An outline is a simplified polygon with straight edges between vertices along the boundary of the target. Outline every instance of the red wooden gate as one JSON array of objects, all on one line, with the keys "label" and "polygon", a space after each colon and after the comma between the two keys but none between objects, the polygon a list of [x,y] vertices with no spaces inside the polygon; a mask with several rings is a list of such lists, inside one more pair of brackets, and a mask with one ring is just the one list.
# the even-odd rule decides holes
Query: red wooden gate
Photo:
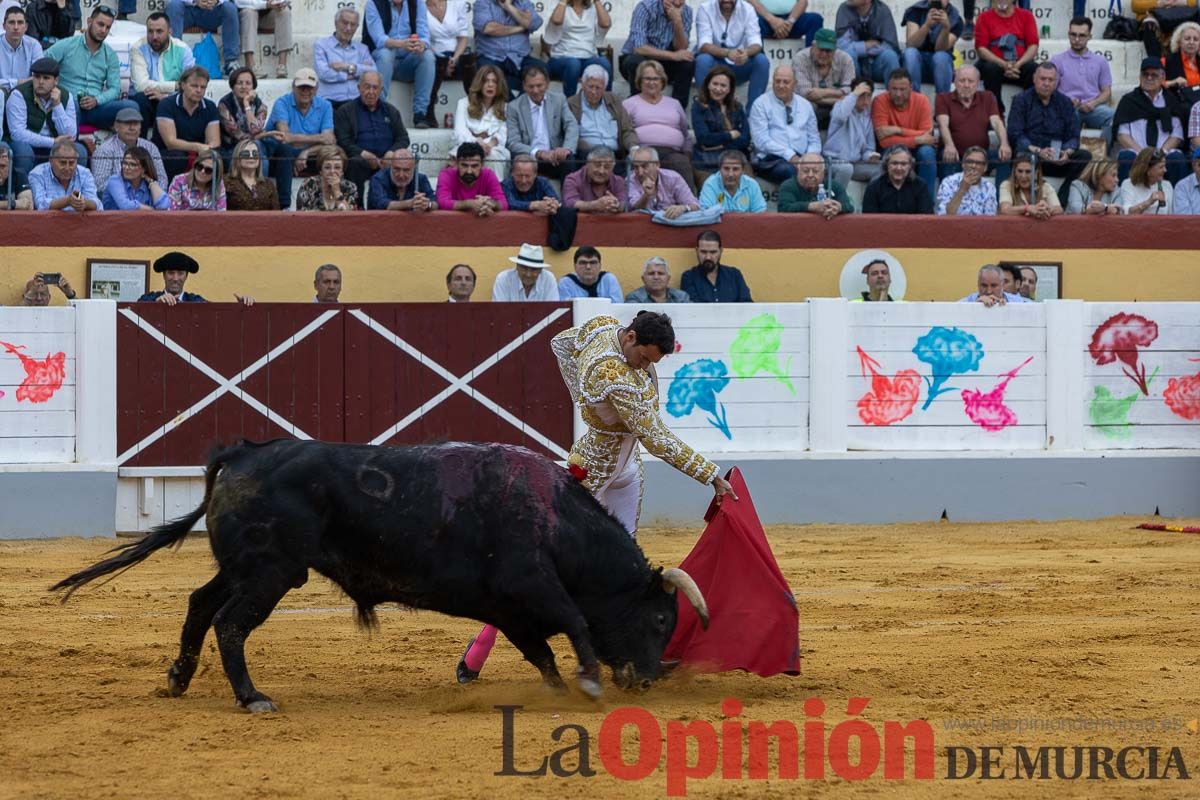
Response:
[{"label": "red wooden gate", "polygon": [[407,444],[438,440],[493,441],[523,445],[556,458],[564,458],[571,442],[572,409],[548,345],[551,337],[571,325],[569,304],[372,304],[368,305],[258,304],[249,308],[232,304],[122,304],[118,316],[118,463],[124,466],[187,466],[204,464],[211,446],[241,438],[260,440],[281,437],[381,444]]}]

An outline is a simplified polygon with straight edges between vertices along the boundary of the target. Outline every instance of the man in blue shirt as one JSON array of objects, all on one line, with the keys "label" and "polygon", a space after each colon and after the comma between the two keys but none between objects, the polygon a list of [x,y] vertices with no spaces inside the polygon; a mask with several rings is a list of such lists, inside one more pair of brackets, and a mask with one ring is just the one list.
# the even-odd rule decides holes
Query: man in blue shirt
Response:
[{"label": "man in blue shirt", "polygon": [[[317,77],[313,69],[304,68],[297,71],[292,83],[292,92],[279,97],[274,104],[266,125],[267,129],[280,131],[285,135],[277,151],[278,166],[273,164],[271,169],[279,169],[276,175],[281,209],[287,210],[291,203],[292,177],[308,174],[308,157],[311,149],[318,146],[335,144],[332,106],[329,101],[316,95]],[[291,171],[283,167],[289,158],[293,161]]]},{"label": "man in blue shirt", "polygon": [[1062,206],[1066,207],[1071,182],[1078,178],[1091,159],[1091,151],[1080,146],[1080,121],[1071,99],[1057,90],[1059,79],[1057,67],[1050,61],[1037,66],[1033,76],[1033,86],[1017,95],[1012,101],[1008,119],[1008,134],[1014,153],[1029,152],[1038,157],[1044,175],[1064,178],[1058,193]]},{"label": "man in blue shirt", "polygon": [[368,205],[368,210],[410,211],[418,213],[437,209],[435,193],[427,177],[417,171],[416,161],[409,149],[403,148],[384,153],[386,165],[373,175],[370,181]]},{"label": "man in blue shirt", "polygon": [[608,298],[614,303],[622,303],[623,295],[619,283],[615,276],[601,269],[601,254],[595,247],[583,246],[576,250],[574,256],[574,273],[566,274],[559,282],[559,299],[566,300],[577,298]]},{"label": "man in blue shirt", "polygon": [[335,13],[335,34],[316,40],[313,45],[315,66],[319,81],[317,95],[329,101],[334,109],[358,96],[357,81],[362,72],[377,68],[366,43],[352,41],[359,24],[359,12],[353,7],[342,7]]},{"label": "man in blue shirt", "polygon": [[1177,215],[1200,215],[1200,147],[1196,147],[1191,154],[1193,173],[1177,183],[1174,188],[1172,212]]},{"label": "man in blue shirt", "polygon": [[164,145],[163,160],[168,176],[172,178],[188,170],[190,161],[205,150],[217,150],[220,146],[220,121],[216,104],[205,96],[209,80],[207,70],[201,66],[193,66],[181,75],[179,91],[161,101],[156,112],[156,125],[160,138]]},{"label": "man in blue shirt", "polygon": [[383,77],[382,100],[386,102],[391,79],[413,83],[413,119],[415,128],[439,127],[428,114],[430,97],[436,69],[436,56],[432,50],[425,3],[420,0],[373,0],[366,4],[363,42],[370,48],[377,68]]},{"label": "man in blue shirt", "polygon": [[476,36],[477,68],[489,63],[504,72],[510,95],[514,95],[521,90],[521,73],[525,67],[534,64],[541,66],[543,70],[548,70],[546,63],[531,57],[530,34],[542,26],[543,20],[529,0],[476,0],[473,9],[473,26]]},{"label": "man in blue shirt", "polygon": [[28,27],[25,11],[18,4],[7,8],[4,13],[4,34],[0,42],[0,88],[7,92],[12,91],[18,83],[29,78],[31,65],[43,56],[43,48],[35,38],[25,35]]},{"label": "man in blue shirt", "polygon": [[681,279],[681,289],[689,295],[691,302],[700,303],[729,302],[753,302],[752,296],[740,270],[720,263],[722,252],[720,235],[715,231],[709,230],[701,233],[697,241],[696,252],[699,263],[685,272]]},{"label": "man in blue shirt", "polygon": [[536,159],[528,154],[522,154],[514,157],[509,177],[500,183],[510,210],[530,212],[540,216],[549,216],[555,214],[562,206],[560,198],[549,180],[537,174],[538,166]]},{"label": "man in blue shirt", "polygon": [[78,123],[105,130],[111,129],[117,113],[124,108],[138,109],[136,101],[120,99],[122,89],[119,58],[113,48],[105,43],[114,19],[108,6],[98,5],[92,13],[83,34],[61,39],[48,49],[45,54],[59,63],[61,85],[78,99]]},{"label": "man in blue shirt", "polygon": [[638,66],[645,60],[652,59],[661,62],[671,84],[672,96],[686,109],[695,72],[694,53],[690,46],[693,12],[684,0],[640,0],[633,12],[629,35],[623,47],[618,66],[631,87],[636,85],[635,78]]},{"label": "man in blue shirt", "polygon": [[81,213],[102,209],[93,177],[87,168],[79,166],[74,142],[68,137],[58,137],[52,148],[49,162],[38,165],[29,173],[29,183],[32,191],[35,210],[60,210]]},{"label": "man in blue shirt", "polygon": [[1019,294],[1004,292],[1004,270],[993,264],[986,264],[979,269],[977,283],[978,290],[961,299],[959,303],[969,303],[978,302],[986,307],[990,307],[1012,303],[1027,303],[1031,301]]},{"label": "man in blue shirt", "polygon": [[712,175],[703,184],[699,198],[700,208],[705,209],[718,206],[727,212],[761,213],[766,211],[766,202],[761,189],[756,181],[745,174],[748,163],[745,154],[738,150],[727,150],[721,154],[719,163],[720,167],[719,172]]}]

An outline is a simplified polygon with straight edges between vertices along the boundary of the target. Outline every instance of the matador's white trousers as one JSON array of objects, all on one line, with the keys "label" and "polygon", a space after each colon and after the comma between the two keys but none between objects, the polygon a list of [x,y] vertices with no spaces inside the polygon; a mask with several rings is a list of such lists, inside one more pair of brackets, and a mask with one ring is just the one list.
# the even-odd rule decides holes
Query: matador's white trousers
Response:
[{"label": "matador's white trousers", "polygon": [[595,491],[596,498],[623,526],[632,538],[636,538],[641,504],[643,478],[638,439],[633,436],[624,436],[613,475]]}]

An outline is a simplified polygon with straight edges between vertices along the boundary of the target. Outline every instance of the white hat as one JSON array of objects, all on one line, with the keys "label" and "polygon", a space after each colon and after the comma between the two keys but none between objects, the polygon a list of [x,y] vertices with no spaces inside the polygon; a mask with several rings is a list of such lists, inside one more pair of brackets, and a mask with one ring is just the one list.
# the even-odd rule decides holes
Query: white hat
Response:
[{"label": "white hat", "polygon": [[543,248],[538,245],[534,245],[523,243],[520,248],[519,254],[514,257],[509,257],[509,261],[519,266],[530,268],[545,268],[548,266],[544,260],[543,255]]}]

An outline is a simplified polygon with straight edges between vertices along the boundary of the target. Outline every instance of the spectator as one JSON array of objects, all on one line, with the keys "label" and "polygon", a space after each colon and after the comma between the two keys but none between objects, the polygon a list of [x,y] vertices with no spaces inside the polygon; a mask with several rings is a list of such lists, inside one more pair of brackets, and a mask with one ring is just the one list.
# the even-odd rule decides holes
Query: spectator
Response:
[{"label": "spectator", "polygon": [[1171,37],[1170,45],[1171,53],[1165,59],[1166,80],[1164,86],[1175,91],[1185,107],[1190,108],[1200,100],[1200,25],[1195,22],[1184,22],[1177,27]]},{"label": "spectator", "polygon": [[443,169],[438,175],[437,188],[437,204],[440,209],[470,211],[481,217],[490,216],[498,211],[507,210],[507,204],[500,182],[492,170],[483,166],[483,148],[475,142],[467,142],[459,146],[454,164]]},{"label": "spectator", "polygon": [[102,198],[102,206],[108,210],[166,210],[170,208],[170,200],[159,182],[154,164],[148,151],[143,148],[135,146],[127,150],[121,162],[120,174],[111,176],[105,186]]},{"label": "spectator", "polygon": [[753,165],[756,175],[773,183],[782,184],[795,177],[797,165],[804,154],[820,154],[821,146],[815,113],[811,104],[795,93],[796,83],[794,71],[790,66],[781,65],[774,71],[772,93],[763,95],[750,111],[751,137],[756,157]]},{"label": "spectator", "polygon": [[842,185],[835,182],[826,185],[826,171],[824,159],[818,154],[808,153],[800,158],[796,177],[781,184],[778,211],[819,214],[829,221],[840,214],[853,213],[854,208]]},{"label": "spectator", "polygon": [[[602,45],[611,26],[611,18],[603,3],[590,0],[569,0],[558,2],[547,24],[543,37],[543,43],[550,46],[549,77],[562,82],[564,96],[571,97],[576,95],[580,78],[586,68],[593,65],[605,70],[607,76],[612,67],[609,60],[598,55],[597,49]],[[606,88],[611,88],[611,74],[606,81]]]},{"label": "spectator", "polygon": [[293,49],[291,0],[237,0],[239,19],[239,36],[244,66],[254,71],[255,55],[258,51],[258,30],[260,22],[263,18],[270,18],[274,41],[273,45],[276,56],[275,78],[284,79],[288,77],[288,55]]},{"label": "spectator", "polygon": [[[352,7],[338,7],[334,20],[335,28],[333,35],[316,40],[313,45],[315,72],[318,79],[316,96],[329,102],[333,110],[358,97],[357,80],[363,72],[378,69],[367,45],[353,40],[359,21],[359,12]],[[430,101],[430,114],[437,87],[436,82]]]},{"label": "spectator", "polygon": [[694,190],[695,180],[693,172],[688,119],[683,106],[677,99],[662,94],[667,74],[657,60],[643,60],[638,67],[634,87],[638,93],[625,100],[623,106],[633,124],[639,147],[654,147],[666,167],[681,176],[690,190]]},{"label": "spectator", "polygon": [[911,76],[914,86],[919,93],[922,89],[924,76],[931,75],[937,93],[950,92],[954,68],[954,47],[964,28],[964,22],[957,9],[947,0],[919,0],[906,9],[902,21],[906,30],[906,44],[903,54],[904,66]]},{"label": "spectator", "polygon": [[629,210],[662,211],[668,219],[675,219],[684,213],[700,209],[698,201],[681,176],[672,170],[660,167],[659,155],[653,147],[637,147],[631,156],[632,178],[627,182]]},{"label": "spectator", "polygon": [[514,157],[509,177],[501,183],[509,210],[530,212],[540,216],[549,216],[555,214],[562,205],[557,193],[547,179],[538,175],[538,165],[535,159],[526,153]]},{"label": "spectator", "polygon": [[97,147],[91,158],[90,167],[98,187],[107,186],[109,178],[119,173],[121,163],[127,150],[132,147],[140,147],[148,152],[154,167],[154,173],[164,192],[170,182],[158,148],[149,140],[140,136],[144,121],[137,110],[126,108],[117,113],[113,127],[115,135],[110,137]]},{"label": "spectator", "polygon": [[696,30],[695,81],[698,88],[704,85],[707,74],[719,63],[732,72],[733,77],[744,82],[749,80],[748,105],[752,106],[755,100],[765,92],[770,72],[770,62],[764,52],[756,12],[748,0],[704,0],[696,15]]},{"label": "spectator", "polygon": [[913,175],[913,159],[906,147],[894,146],[884,153],[882,158],[884,174],[871,181],[866,188],[863,199],[863,213],[908,214],[934,214],[930,191],[921,178]]},{"label": "spectator", "polygon": [[277,211],[280,207],[277,185],[266,179],[262,173],[262,141],[247,138],[241,140],[234,146],[231,156],[230,174],[225,183],[228,210],[251,211]]},{"label": "spectator", "polygon": [[72,38],[80,27],[81,15],[80,3],[71,1],[59,4],[58,0],[30,0],[26,6],[28,22],[28,35],[38,41],[43,48],[48,48],[58,41]]},{"label": "spectator", "polygon": [[168,189],[171,210],[224,211],[227,207],[227,197],[223,177],[222,162],[215,150],[202,150],[196,157],[191,169],[173,178]]},{"label": "spectator", "polygon": [[318,149],[314,155],[318,175],[308,178],[303,182],[297,195],[297,211],[354,211],[360,206],[358,185],[344,177],[345,167],[347,161],[346,152],[339,146],[325,146]]},{"label": "spectator", "polygon": [[452,152],[465,142],[476,142],[483,148],[485,160],[496,169],[502,172],[510,161],[510,152],[506,146],[508,134],[506,101],[507,91],[503,74],[497,66],[485,65],[478,69],[466,97],[459,99],[454,116],[454,132],[451,144]]},{"label": "spectator", "polygon": [[[1189,21],[1194,22],[1200,20],[1195,4],[1189,0],[1135,0],[1131,5],[1136,19],[1140,22],[1139,33],[1147,56],[1161,61],[1163,54],[1163,40],[1168,41],[1178,26]],[[1084,13],[1077,4],[1077,15]]]},{"label": "spectator", "polygon": [[999,266],[1003,274],[1003,292],[1010,294],[1020,294],[1020,286],[1023,280],[1019,269],[1016,265],[1009,263],[1004,263]]},{"label": "spectator", "polygon": [[961,299],[959,303],[969,303],[978,302],[986,307],[1001,306],[1011,303],[1026,303],[1030,301],[1018,294],[1004,292],[1004,271],[999,267],[993,264],[987,264],[979,269],[977,280],[977,291],[972,293]]},{"label": "spectator", "polygon": [[658,302],[691,302],[691,297],[682,289],[671,289],[671,267],[667,266],[666,260],[658,255],[653,255],[646,260],[646,266],[642,266],[642,284],[625,296],[625,302],[639,302],[643,303]]},{"label": "spectator", "polygon": [[894,18],[890,9],[879,0],[844,0],[837,10],[835,27],[839,48],[847,52],[855,61],[858,75],[871,78],[875,81],[882,82],[900,66],[898,40]]},{"label": "spectator", "polygon": [[1037,299],[1036,293],[1038,280],[1038,276],[1036,271],[1033,267],[1025,266],[1020,268],[1022,279],[1018,294],[1035,303]]},{"label": "spectator", "polygon": [[846,186],[850,180],[871,181],[880,174],[880,155],[876,148],[875,132],[870,110],[873,88],[872,82],[867,78],[853,78],[853,90],[834,106],[828,134],[825,141],[824,154],[830,162],[831,175],[834,182]]},{"label": "spectator", "polygon": [[558,92],[548,92],[549,80],[545,67],[537,63],[522,70],[523,95],[512,102],[507,109],[507,145],[514,155],[528,154],[535,159],[539,173],[561,180],[573,167],[573,158],[578,142],[578,123],[566,105],[566,98]]},{"label": "spectator", "polygon": [[[712,172],[718,168],[722,152],[731,149],[736,150],[748,156],[751,146],[749,120],[746,111],[735,97],[736,81],[734,72],[724,65],[719,65],[708,70],[691,112],[693,130],[696,139],[692,154],[693,163],[706,172]],[[743,4],[747,0],[737,0]]]},{"label": "spectator", "polygon": [[[983,148],[988,162],[996,166],[996,178],[1001,181],[1007,178],[1012,154],[1008,133],[995,98],[989,91],[979,91],[979,71],[974,65],[963,65],[954,72],[954,91],[938,94],[935,99],[935,118],[941,134],[942,156],[938,177],[944,178],[961,170],[960,155],[973,147]],[[989,128],[998,136],[999,148],[991,148]]]},{"label": "spectator", "polygon": [[32,191],[33,206],[37,210],[60,210],[80,213],[103,209],[92,175],[88,169],[79,165],[75,142],[64,136],[55,140],[51,149],[49,162],[40,164],[30,171],[28,181]]},{"label": "spectator", "polygon": [[330,263],[319,266],[316,270],[313,284],[315,292],[313,303],[322,304],[338,304],[342,288],[342,274],[340,268]]},{"label": "spectator", "polygon": [[[47,159],[52,146],[59,137],[65,137],[74,141],[77,134],[76,117],[76,99],[69,91],[59,85],[59,66],[52,58],[41,58],[32,65],[32,79],[22,83],[9,95],[5,111],[12,143],[13,156],[18,168],[26,172]],[[87,148],[75,141],[75,148],[81,164],[87,166]]]},{"label": "spectator", "polygon": [[3,40],[0,44],[0,87],[5,93],[13,91],[21,83],[30,78],[32,64],[43,57],[43,48],[36,38],[26,35],[28,28],[26,13],[20,5],[7,7],[3,15],[4,33]]},{"label": "spectator", "polygon": [[670,270],[666,260],[658,256],[654,256],[646,260],[642,275],[643,286],[628,293],[625,298],[625,303],[686,303],[691,302],[689,295],[681,289],[676,289],[669,286],[670,276]]},{"label": "spectator", "polygon": [[467,52],[470,34],[470,26],[466,0],[425,0],[432,49],[436,57],[436,68],[427,117],[436,123],[435,107],[444,79],[460,79],[465,93],[469,92],[476,72],[476,58],[474,53]]},{"label": "spectator", "polygon": [[227,76],[241,65],[238,60],[241,42],[239,10],[234,0],[166,0],[165,12],[169,20],[172,36],[181,39],[188,28],[198,27],[207,32],[219,32],[222,47],[223,69]]},{"label": "spectator", "polygon": [[[277,150],[277,166],[272,165],[276,177],[281,208],[286,210],[291,204],[292,177],[310,174],[308,163],[312,150],[319,146],[335,144],[333,109],[329,101],[316,95],[317,79],[315,71],[305,68],[298,70],[292,81],[292,92],[277,98],[268,119],[268,128],[283,133],[282,145]],[[368,70],[373,74],[378,75],[374,70]]]},{"label": "spectator", "polygon": [[517,256],[508,259],[517,266],[500,272],[497,276],[493,286],[492,301],[558,301],[560,297],[557,282],[544,260],[542,247],[537,245],[522,244]]},{"label": "spectator", "polygon": [[1080,124],[1071,101],[1067,96],[1057,90],[1058,74],[1055,65],[1047,62],[1038,66],[1034,73],[1034,86],[1024,91],[1013,99],[1008,128],[1017,153],[1028,152],[1038,156],[1040,169],[1047,175],[1065,178],[1059,193],[1060,206],[1066,198],[1070,183],[1078,177],[1091,159],[1090,151],[1080,146]]},{"label": "spectator", "polygon": [[1092,161],[1086,167],[1079,178],[1070,184],[1066,213],[1074,215],[1106,215],[1123,213],[1117,164],[1111,161]]},{"label": "spectator", "polygon": [[546,70],[545,63],[531,57],[530,35],[543,25],[543,20],[530,0],[476,0],[473,9],[473,25],[476,36],[475,43],[478,66],[491,65],[498,67],[504,75],[510,94],[515,94],[521,87],[521,76],[525,67],[535,64]]},{"label": "spectator", "polygon": [[879,147],[888,148],[899,145],[907,148],[915,156],[918,172],[928,191],[932,202],[937,177],[936,156],[934,145],[932,110],[928,99],[924,94],[913,92],[911,78],[905,70],[897,69],[888,76],[887,92],[874,98],[871,114]]},{"label": "spectator", "polygon": [[655,73],[662,81],[657,88],[660,93],[665,89],[668,78],[671,84],[672,96],[682,107],[686,108],[695,70],[695,55],[689,44],[694,13],[684,0],[639,0],[633,11],[629,35],[625,41],[619,61],[619,68],[629,85],[640,92],[641,65],[644,61],[653,60],[659,65]]},{"label": "spectator", "polygon": [[1083,15],[1071,19],[1068,29],[1069,49],[1054,56],[1050,61],[1058,70],[1059,80],[1058,90],[1072,101],[1079,125],[1100,129],[1106,149],[1112,139],[1112,120],[1114,113],[1111,88],[1112,84],[1111,71],[1107,60],[1102,56],[1089,50],[1088,45],[1091,39],[1092,21]]},{"label": "spectator", "polygon": [[962,216],[994,216],[999,212],[995,187],[983,178],[988,170],[988,153],[981,146],[970,146],[962,154],[962,171],[943,178],[938,190],[935,206],[937,215]]},{"label": "spectator", "polygon": [[1200,101],[1193,106],[1189,114],[1188,125],[1188,135],[1191,147],[1200,147]]},{"label": "spectator", "polygon": [[1191,153],[1193,173],[1176,184],[1173,191],[1172,209],[1174,214],[1181,215],[1200,215],[1200,146]]},{"label": "spectator", "polygon": [[585,166],[567,176],[563,185],[564,205],[584,213],[614,214],[624,212],[627,194],[626,182],[618,175],[614,174],[615,157],[613,151],[603,145],[589,149]]},{"label": "spectator", "polygon": [[822,27],[824,20],[820,14],[807,12],[808,0],[761,0],[749,0],[758,15],[758,22],[761,36],[765,39],[804,39],[807,47],[812,47],[817,31]]},{"label": "spectator", "polygon": [[27,173],[14,167],[11,151],[6,143],[0,142],[0,211],[13,210],[31,210],[33,206],[32,192],[29,186]]},{"label": "spectator", "polygon": [[863,266],[862,273],[866,278],[867,290],[861,292],[861,297],[856,299],[852,302],[895,302],[889,292],[891,283],[890,268],[886,260],[876,259]]},{"label": "spectator", "polygon": [[1123,179],[1129,174],[1131,162],[1145,148],[1162,150],[1167,160],[1167,174],[1174,183],[1186,174],[1186,157],[1178,150],[1183,144],[1182,118],[1189,113],[1173,93],[1163,91],[1164,70],[1156,58],[1145,58],[1141,64],[1139,86],[1121,98],[1113,119],[1118,147],[1119,173]]},{"label": "spectator", "polygon": [[[22,306],[29,307],[45,307],[50,305],[51,294],[43,273],[39,272],[25,284],[22,299]],[[59,275],[57,285],[67,300],[75,300],[77,296],[65,276]]]},{"label": "spectator", "polygon": [[388,151],[409,147],[410,140],[398,110],[382,99],[382,76],[378,71],[370,70],[361,74],[359,81],[359,98],[340,107],[334,117],[334,128],[337,144],[350,159],[344,170],[356,189],[356,195],[361,198],[364,184],[382,165],[380,156]]},{"label": "spectator", "polygon": [[409,211],[419,213],[437,209],[434,191],[427,177],[418,171],[416,161],[409,149],[403,148],[384,153],[385,165],[371,179],[367,206],[372,210]]},{"label": "spectator", "polygon": [[148,132],[151,120],[156,119],[158,103],[182,89],[181,81],[183,73],[196,65],[191,50],[182,39],[172,37],[168,19],[164,12],[158,11],[148,15],[146,21],[146,35],[131,46],[129,52],[131,89],[135,92],[130,97],[136,104],[144,123],[143,134]]},{"label": "spectator", "polygon": [[816,32],[814,43],[794,56],[792,65],[796,83],[796,89],[814,108],[820,129],[829,128],[832,108],[850,92],[856,75],[856,62],[848,53],[837,48],[837,38],[835,32],[829,29],[821,29]]},{"label": "spectator", "polygon": [[631,149],[637,145],[637,136],[632,122],[622,103],[621,99],[605,88],[610,80],[607,71],[594,65],[584,68],[581,91],[568,99],[568,107],[579,123],[579,139],[577,158],[586,159],[592,148],[603,147],[612,151],[621,162],[618,172],[623,175],[625,171],[624,160]]},{"label": "spectator", "polygon": [[1044,179],[1040,159],[1036,164],[1033,156],[1027,152],[1020,153],[1014,158],[1010,179],[1003,182],[999,190],[999,214],[1021,216],[1044,220],[1063,213],[1059,197]]},{"label": "spectator", "polygon": [[205,96],[209,80],[208,72],[202,66],[193,66],[181,76],[181,90],[159,102],[156,121],[157,129],[165,148],[163,156],[168,175],[171,179],[185,171],[198,152],[219,149],[221,140],[220,119],[216,104]]},{"label": "spectator", "polygon": [[[292,163],[290,157],[282,161],[276,158],[285,136],[282,132],[268,128],[268,108],[257,95],[258,80],[251,68],[243,67],[236,70],[229,78],[230,91],[217,104],[221,133],[222,153],[226,158],[241,141],[253,141],[258,145],[253,151],[257,166],[266,174],[268,166],[273,167],[277,188],[282,181],[283,173],[291,173]],[[237,176],[238,167],[231,167],[231,171]],[[278,206],[278,193],[276,193],[276,209]],[[287,186],[290,192],[290,174]]]},{"label": "spectator", "polygon": [[[181,302],[207,302],[202,296],[184,291],[184,286],[189,274],[198,273],[199,265],[193,258],[182,252],[173,251],[165,254],[154,262],[153,269],[164,276],[164,291],[149,292],[139,297],[138,302],[159,302],[171,306]],[[234,297],[237,302],[247,306],[254,305],[254,298],[248,295],[239,295],[235,293]]]},{"label": "spectator", "polygon": [[558,285],[560,300],[568,300],[576,298],[608,298],[614,303],[621,303],[623,296],[619,283],[615,276],[601,269],[601,254],[595,247],[583,246],[576,249],[574,256],[574,272],[563,276]]},{"label": "spectator", "polygon": [[76,97],[78,105],[78,123],[104,130],[111,129],[116,113],[123,108],[137,108],[135,101],[119,99],[122,91],[119,59],[115,51],[105,42],[114,19],[107,6],[101,5],[93,9],[83,35],[62,39],[50,47],[44,54],[58,62],[61,76],[60,85]]},{"label": "spectator", "polygon": [[1033,14],[1026,9],[1015,7],[1014,0],[993,0],[992,7],[981,14],[975,24],[975,41],[978,58],[977,64],[985,89],[995,97],[1002,115],[1005,108],[1001,93],[1002,83],[1013,83],[1024,89],[1031,87],[1039,46],[1037,24]]},{"label": "spectator", "polygon": [[472,267],[466,264],[455,264],[446,275],[446,283],[448,294],[448,302],[455,303],[469,302],[477,283],[477,276]]},{"label": "spectator", "polygon": [[390,83],[394,80],[413,84],[412,110],[414,127],[420,129],[439,126],[428,115],[436,67],[436,57],[432,49],[425,5],[419,0],[373,0],[366,4],[363,41],[372,51],[372,55],[382,79],[380,100],[386,104]]},{"label": "spectator", "polygon": [[1123,182],[1120,189],[1123,207],[1126,214],[1168,215],[1172,213],[1173,187],[1169,180],[1164,180],[1167,173],[1167,159],[1162,151],[1147,146],[1141,150],[1134,159],[1128,177]]},{"label": "spectator", "polygon": [[693,303],[703,303],[754,302],[740,269],[720,263],[723,252],[720,235],[716,231],[706,230],[699,234],[697,239],[696,252],[698,263],[681,275],[681,288]]},{"label": "spectator", "polygon": [[761,213],[766,211],[766,202],[761,189],[756,181],[745,174],[749,165],[745,155],[739,150],[727,150],[720,157],[719,172],[713,174],[704,182],[699,201],[701,208],[721,207],[725,212],[738,212]]}]

